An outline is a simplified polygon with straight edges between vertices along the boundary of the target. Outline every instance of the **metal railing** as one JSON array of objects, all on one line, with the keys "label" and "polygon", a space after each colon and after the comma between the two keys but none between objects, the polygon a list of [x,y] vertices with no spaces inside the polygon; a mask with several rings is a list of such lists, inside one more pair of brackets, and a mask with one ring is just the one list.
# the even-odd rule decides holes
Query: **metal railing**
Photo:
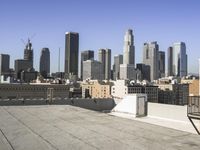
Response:
[{"label": "metal railing", "polygon": [[200,131],[198,130],[200,130],[196,125],[192,119],[195,119],[200,120],[200,96],[189,96],[188,101],[187,112],[187,116],[190,121],[198,134],[200,135]]},{"label": "metal railing", "polygon": [[200,117],[200,96],[189,96],[188,101],[187,114],[190,115],[195,116],[193,117],[197,116],[195,117]]}]

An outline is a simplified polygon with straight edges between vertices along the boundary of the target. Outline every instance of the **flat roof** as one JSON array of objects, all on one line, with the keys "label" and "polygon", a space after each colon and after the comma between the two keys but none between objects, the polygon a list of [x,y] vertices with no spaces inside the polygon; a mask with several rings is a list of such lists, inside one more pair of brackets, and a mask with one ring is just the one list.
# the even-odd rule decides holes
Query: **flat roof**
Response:
[{"label": "flat roof", "polygon": [[33,150],[38,149],[84,149],[88,150],[93,149],[142,149],[140,150],[153,149],[157,150],[164,149],[177,149],[186,150],[193,149],[200,150],[200,136],[186,132],[176,130],[133,120],[112,116],[108,114],[67,105],[41,105],[39,106],[0,106],[0,148],[3,149]]}]

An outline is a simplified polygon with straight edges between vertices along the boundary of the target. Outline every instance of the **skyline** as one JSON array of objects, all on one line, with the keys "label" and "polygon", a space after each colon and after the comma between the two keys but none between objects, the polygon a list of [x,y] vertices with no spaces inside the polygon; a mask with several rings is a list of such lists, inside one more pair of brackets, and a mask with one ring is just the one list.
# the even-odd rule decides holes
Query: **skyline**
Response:
[{"label": "skyline", "polygon": [[61,71],[64,71],[64,62],[65,32],[72,31],[80,34],[79,59],[80,61],[80,52],[86,50],[95,50],[95,59],[97,59],[98,51],[101,48],[108,48],[112,50],[112,65],[114,56],[118,54],[123,54],[124,39],[124,35],[128,28],[133,29],[135,44],[136,63],[142,62],[142,55],[143,43],[148,42],[157,41],[161,51],[167,52],[168,47],[173,45],[173,43],[182,41],[186,43],[188,58],[188,71],[194,73],[198,73],[198,58],[200,54],[198,50],[198,40],[200,33],[198,29],[200,25],[200,16],[197,16],[200,12],[198,8],[200,2],[194,0],[192,2],[178,0],[174,2],[171,0],[162,3],[157,0],[152,0],[151,2],[139,1],[131,1],[129,0],[117,2],[110,0],[109,2],[105,1],[101,1],[94,2],[90,0],[83,1],[64,1],[50,2],[45,0],[41,2],[37,0],[27,2],[23,0],[16,2],[2,0],[0,7],[0,18],[1,22],[0,29],[0,53],[10,54],[11,60],[11,66],[13,68],[14,60],[23,58],[24,45],[21,41],[21,38],[25,40],[35,34],[37,35],[31,40],[33,45],[34,55],[34,67],[39,71],[39,61],[41,49],[47,46],[50,50],[51,60],[51,72],[56,72],[58,69],[58,63],[59,46],[61,49],[61,58],[60,65]]}]

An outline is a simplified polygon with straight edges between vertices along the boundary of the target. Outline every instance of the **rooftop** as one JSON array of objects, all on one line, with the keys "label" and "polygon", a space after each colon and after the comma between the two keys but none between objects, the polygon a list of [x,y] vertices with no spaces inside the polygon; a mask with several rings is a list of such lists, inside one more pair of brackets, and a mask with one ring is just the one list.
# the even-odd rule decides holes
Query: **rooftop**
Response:
[{"label": "rooftop", "polygon": [[165,149],[182,149],[188,150],[193,149],[200,150],[200,136],[190,133],[167,128],[142,122],[136,120],[126,119],[95,111],[93,111],[77,107],[66,105],[41,105],[39,106],[0,106],[0,149],[32,150],[39,149],[87,149],[85,150],[94,149],[139,149],[143,150],[148,149],[160,150]]}]

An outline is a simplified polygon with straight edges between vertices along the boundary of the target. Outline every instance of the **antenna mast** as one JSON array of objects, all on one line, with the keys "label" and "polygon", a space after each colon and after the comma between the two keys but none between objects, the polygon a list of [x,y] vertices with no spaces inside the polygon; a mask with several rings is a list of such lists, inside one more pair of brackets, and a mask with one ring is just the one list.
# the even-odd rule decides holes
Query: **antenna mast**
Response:
[{"label": "antenna mast", "polygon": [[60,49],[59,47],[59,51],[58,60],[58,72],[60,72]]}]

